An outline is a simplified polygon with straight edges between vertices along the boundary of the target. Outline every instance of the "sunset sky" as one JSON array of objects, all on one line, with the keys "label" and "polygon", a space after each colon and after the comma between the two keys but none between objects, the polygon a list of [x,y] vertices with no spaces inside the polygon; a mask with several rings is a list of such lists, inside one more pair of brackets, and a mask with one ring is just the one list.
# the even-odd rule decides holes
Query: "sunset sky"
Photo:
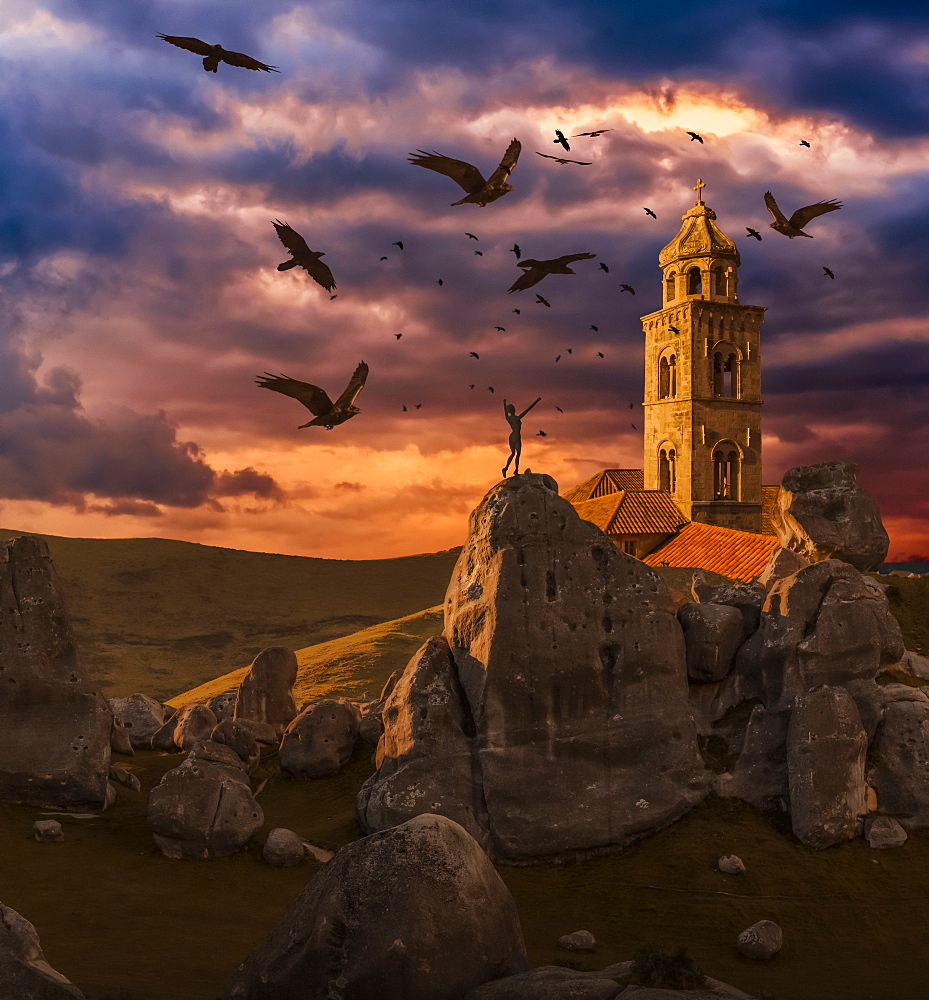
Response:
[{"label": "sunset sky", "polygon": [[[341,558],[394,556],[448,548],[464,541],[468,512],[498,480],[507,453],[503,398],[522,408],[542,396],[523,426],[523,465],[554,476],[563,491],[605,467],[642,468],[643,337],[639,317],[662,307],[657,253],[674,236],[702,178],[704,199],[741,252],[740,301],[768,308],[762,334],[764,483],[778,483],[788,467],[838,459],[855,460],[891,535],[890,560],[929,559],[929,19],[925,2],[734,0],[643,5],[589,0],[391,1],[4,0],[0,9],[0,527],[86,537],[158,536],[245,549]],[[333,430],[296,428],[311,417],[298,402],[254,385],[261,372],[284,373],[339,393],[361,359],[371,367],[359,415]],[[513,136],[523,143],[509,195],[486,207],[449,205],[464,193],[450,179],[407,162],[420,148],[467,160],[489,175]],[[287,256],[270,223],[277,218],[294,226],[332,269],[338,288],[334,300],[302,270],[276,271]],[[845,207],[809,224],[812,239],[789,240],[770,230],[762,195],[770,188],[785,210],[836,197]],[[218,42],[280,68],[279,75],[221,65],[217,74],[203,72],[200,57],[159,40],[157,32]],[[598,256],[525,292],[506,294],[517,275],[513,243],[535,259],[588,251]],[[554,129],[567,133],[612,128],[598,138],[573,138],[568,156],[593,165],[555,164]]]}]

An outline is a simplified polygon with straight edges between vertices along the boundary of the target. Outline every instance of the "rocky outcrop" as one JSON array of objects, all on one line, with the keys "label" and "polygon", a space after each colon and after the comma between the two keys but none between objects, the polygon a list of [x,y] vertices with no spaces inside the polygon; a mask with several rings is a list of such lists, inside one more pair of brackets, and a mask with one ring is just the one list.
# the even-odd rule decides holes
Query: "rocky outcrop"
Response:
[{"label": "rocky outcrop", "polygon": [[475,776],[472,758],[472,738],[475,732],[458,680],[449,645],[443,636],[427,639],[392,686],[383,708],[384,731],[375,758],[379,770],[365,782],[356,802],[362,827],[369,831],[385,829],[421,812],[439,813],[458,822],[483,845],[487,845],[488,825],[482,801],[479,776]]},{"label": "rocky outcrop", "polygon": [[485,854],[461,826],[444,817],[424,813],[405,823],[346,845],[320,870],[264,941],[254,949],[235,973],[224,1000],[294,1000],[330,996],[335,983],[342,997],[429,998],[433,1000],[460,1000],[471,989],[495,977],[521,972],[526,968],[525,948],[514,900]]},{"label": "rocky outcrop", "polygon": [[84,994],[68,980],[49,965],[43,953],[35,927],[18,912],[0,903],[0,996],[14,1000],[84,1000]]},{"label": "rocky outcrop", "polygon": [[293,698],[293,688],[297,674],[297,663],[296,654],[288,648],[278,646],[265,648],[255,658],[239,687],[234,710],[234,718],[252,720],[272,725],[279,738],[298,712]]},{"label": "rocky outcrop", "polygon": [[45,541],[32,536],[20,536],[0,543],[0,800],[78,810],[97,810],[105,808],[113,717],[106,699],[97,691],[81,662],[63,596]]},{"label": "rocky outcrop", "polygon": [[893,703],[887,706],[883,721],[876,736],[873,757],[875,762],[869,773],[869,782],[876,790],[878,807],[882,813],[894,816],[908,830],[929,830],[929,704],[907,701]]},{"label": "rocky outcrop", "polygon": [[141,693],[137,693],[125,698],[110,699],[109,704],[114,716],[124,727],[128,734],[133,748],[151,749],[152,736],[164,726],[166,719],[164,707],[161,703]]},{"label": "rocky outcrop", "polygon": [[307,780],[337,774],[351,758],[357,737],[359,713],[353,705],[333,700],[325,700],[310,707],[295,717],[285,730],[280,748],[280,766],[284,773],[299,780]]},{"label": "rocky outcrop", "polygon": [[253,796],[245,770],[245,763],[231,747],[210,741],[198,742],[179,767],[167,772],[149,795],[147,819],[156,843],[167,858],[224,856],[238,852],[261,827],[264,821],[263,811]]},{"label": "rocky outcrop", "polygon": [[814,847],[823,848],[853,838],[859,831],[861,819],[866,811],[864,766],[867,738],[854,701],[845,689],[825,686],[798,696],[790,718],[787,741],[787,756],[791,818],[794,833],[802,842]]},{"label": "rocky outcrop", "polygon": [[194,704],[183,707],[174,718],[175,726],[173,737],[174,742],[180,750],[190,750],[196,743],[208,740],[217,723],[215,715],[206,705]]},{"label": "rocky outcrop", "polygon": [[[396,726],[385,709],[381,759],[385,779],[394,782],[388,803],[391,809],[429,810],[428,798],[402,793],[400,772],[430,739],[443,748],[443,768],[456,784],[456,813],[487,827],[489,852],[499,860],[522,861],[624,845],[675,820],[703,798],[710,784],[700,755],[688,699],[684,642],[674,605],[659,574],[618,550],[596,526],[580,519],[549,476],[529,473],[507,479],[489,492],[471,516],[467,538],[446,593],[444,635],[451,653],[451,665],[437,643],[430,667],[414,656],[389,701],[399,721]],[[368,788],[366,822],[374,822],[370,804],[378,801],[379,773]],[[446,812],[448,796],[436,794],[434,811]],[[416,714],[419,705],[413,740],[403,728]]]},{"label": "rocky outcrop", "polygon": [[678,609],[677,615],[684,632],[688,676],[695,681],[721,681],[728,673],[734,664],[736,652],[747,635],[743,615],[738,608],[729,605],[708,603],[687,603]]},{"label": "rocky outcrop", "polygon": [[836,559],[849,563],[862,571],[877,570],[886,558],[890,540],[882,524],[879,509],[873,497],[855,482],[859,467],[853,463],[837,461],[790,469],[784,476],[772,512],[772,525],[783,547],[801,554],[812,562]]},{"label": "rocky outcrop", "polygon": [[765,568],[758,578],[756,582],[764,587],[766,591],[780,580],[795,573],[810,564],[810,560],[799,553],[780,546],[771,556]]},{"label": "rocky outcrop", "polygon": [[238,692],[234,691],[222,693],[211,698],[207,706],[213,713],[218,723],[226,719],[232,719],[234,715],[236,701]]},{"label": "rocky outcrop", "polygon": [[788,805],[787,739],[790,711],[771,712],[759,703],[753,708],[746,727],[741,751],[731,773],[722,775],[717,787],[721,795],[739,798],[761,809],[786,809]]},{"label": "rocky outcrop", "polygon": [[215,743],[222,744],[229,747],[239,756],[247,773],[251,774],[256,768],[260,760],[260,753],[257,741],[248,726],[227,716],[217,724],[210,734],[210,740]]}]

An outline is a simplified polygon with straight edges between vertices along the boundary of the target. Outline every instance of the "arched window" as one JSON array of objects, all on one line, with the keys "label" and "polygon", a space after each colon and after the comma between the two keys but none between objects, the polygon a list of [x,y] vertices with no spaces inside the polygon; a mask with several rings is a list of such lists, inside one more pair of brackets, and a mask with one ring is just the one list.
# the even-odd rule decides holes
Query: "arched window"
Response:
[{"label": "arched window", "polygon": [[670,394],[670,385],[668,357],[662,356],[659,362],[659,374],[658,397],[660,399],[668,398]]},{"label": "arched window", "polygon": [[713,356],[713,396],[722,397],[739,398],[740,394],[739,379],[739,359],[737,354],[731,350],[725,351],[716,351]]},{"label": "arched window", "polygon": [[727,287],[726,273],[722,267],[713,268],[714,282],[714,292],[719,295],[726,295]]},{"label": "arched window", "polygon": [[714,485],[714,500],[731,500],[738,501],[740,497],[740,457],[736,447],[724,441],[713,453]]},{"label": "arched window", "polygon": [[666,303],[674,300],[675,296],[675,281],[676,277],[673,271],[666,276],[665,283],[665,299]]},{"label": "arched window", "polygon": [[662,448],[659,452],[659,489],[668,492],[675,492],[676,488],[676,451],[672,448]]},{"label": "arched window", "polygon": [[689,269],[687,273],[687,294],[700,294],[702,291],[702,275],[699,267],[694,266]]}]

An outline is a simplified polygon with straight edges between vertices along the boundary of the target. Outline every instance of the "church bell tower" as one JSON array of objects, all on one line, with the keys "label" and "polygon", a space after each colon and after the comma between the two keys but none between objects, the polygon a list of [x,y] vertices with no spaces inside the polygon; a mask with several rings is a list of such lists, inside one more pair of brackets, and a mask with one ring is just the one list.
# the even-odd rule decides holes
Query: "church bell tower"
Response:
[{"label": "church bell tower", "polygon": [[762,530],[760,329],[765,307],[740,304],[737,293],[740,256],[734,242],[715,225],[716,215],[702,200],[703,181],[697,180],[697,202],[683,217],[680,232],[658,255],[663,275],[663,308],[641,318],[645,337],[644,445],[643,488],[671,492],[683,514],[691,520],[751,532]]}]

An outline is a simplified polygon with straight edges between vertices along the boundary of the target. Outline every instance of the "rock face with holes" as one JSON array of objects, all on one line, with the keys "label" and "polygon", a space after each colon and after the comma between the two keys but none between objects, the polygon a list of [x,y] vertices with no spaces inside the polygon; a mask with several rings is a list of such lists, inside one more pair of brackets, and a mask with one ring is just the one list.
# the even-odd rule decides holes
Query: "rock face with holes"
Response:
[{"label": "rock face with holes", "polygon": [[133,748],[150,749],[153,735],[165,724],[166,717],[163,705],[154,699],[142,693],[138,693],[125,698],[110,699],[109,703],[115,718],[121,722],[128,734]]},{"label": "rock face with holes", "polygon": [[877,570],[886,557],[890,540],[882,523],[879,508],[871,495],[857,484],[856,478],[859,468],[855,463],[837,461],[790,469],[786,474],[772,510],[772,525],[783,547],[797,552],[812,562],[828,559],[838,559],[851,564],[861,571]]},{"label": "rock face with holes", "polygon": [[[597,527],[580,519],[549,476],[528,473],[507,479],[489,492],[470,517],[469,533],[446,593],[444,643],[427,644],[409,663],[382,713],[385,731],[378,748],[380,768],[358,801],[368,828],[427,810],[453,816],[475,829],[495,860],[523,861],[623,845],[672,822],[704,797],[709,784],[688,702],[684,639],[671,599],[659,574],[618,550]],[[427,779],[431,767],[449,786]]]},{"label": "rock face with holes", "polygon": [[21,535],[0,544],[0,800],[79,810],[103,809],[106,803],[113,717],[107,700],[98,692],[81,663],[60,586],[44,539]]},{"label": "rock face with holes", "polygon": [[424,814],[391,829],[362,838],[342,848],[315,876],[266,938],[251,953],[237,971],[224,996],[228,1000],[303,1000],[310,997],[376,998],[459,1000],[472,988],[491,979],[523,971],[527,964],[521,927],[513,898],[481,848],[459,825],[442,816]]},{"label": "rock face with holes", "polygon": [[295,653],[286,647],[268,647],[258,654],[240,684],[234,708],[234,718],[250,720],[271,725],[279,738],[298,712],[292,693],[297,674],[297,661]]},{"label": "rock face with holes", "polygon": [[0,903],[0,996],[17,1000],[84,1000],[84,994],[67,979],[53,968],[45,958],[35,927],[17,911]]},{"label": "rock face with holes", "polygon": [[299,780],[307,780],[336,774],[351,758],[357,736],[359,713],[354,705],[332,700],[325,700],[309,707],[294,718],[285,730],[280,748],[280,765],[283,772]]}]

